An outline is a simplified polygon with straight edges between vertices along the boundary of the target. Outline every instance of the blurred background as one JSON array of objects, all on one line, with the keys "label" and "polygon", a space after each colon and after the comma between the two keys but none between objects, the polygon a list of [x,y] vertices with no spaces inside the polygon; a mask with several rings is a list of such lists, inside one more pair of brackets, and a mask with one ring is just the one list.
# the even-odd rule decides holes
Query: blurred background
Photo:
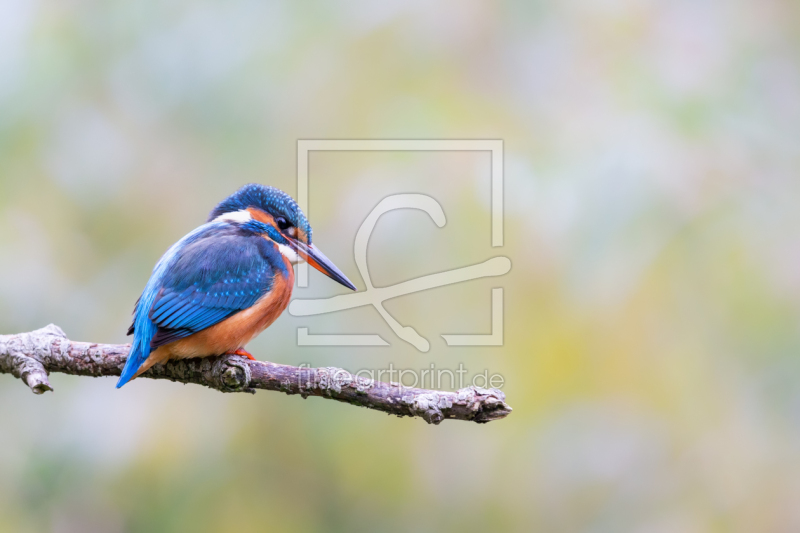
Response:
[{"label": "blurred background", "polygon": [[[0,4],[0,333],[24,332],[55,322],[74,340],[123,343],[133,305],[158,258],[172,243],[204,221],[214,204],[248,181],[275,185],[295,196],[297,139],[503,139],[505,150],[505,247],[491,248],[489,153],[311,153],[309,213],[316,243],[362,289],[353,257],[354,232],[383,196],[418,191],[438,199],[448,218],[440,229],[422,211],[391,212],[381,219],[369,243],[370,274],[378,287],[504,255],[513,261],[511,273],[387,301],[387,310],[432,342],[426,354],[399,340],[371,307],[300,319],[286,314],[249,347],[261,360],[348,368],[445,368],[502,374],[512,416],[485,426],[451,421],[436,427],[315,398],[306,401],[271,392],[230,396],[195,386],[140,379],[117,391],[114,380],[52,375],[55,392],[38,397],[8,374],[0,377],[0,532],[316,531],[578,531],[605,532],[800,531],[800,179],[800,4],[787,0],[624,0],[544,2],[417,1],[349,2],[3,0]],[[505,287],[504,347],[448,348],[440,334],[490,332],[491,288]],[[380,348],[297,347],[297,327],[316,333],[378,333],[391,344]],[[346,290],[312,271],[309,288],[295,291],[296,298],[332,296]]]}]

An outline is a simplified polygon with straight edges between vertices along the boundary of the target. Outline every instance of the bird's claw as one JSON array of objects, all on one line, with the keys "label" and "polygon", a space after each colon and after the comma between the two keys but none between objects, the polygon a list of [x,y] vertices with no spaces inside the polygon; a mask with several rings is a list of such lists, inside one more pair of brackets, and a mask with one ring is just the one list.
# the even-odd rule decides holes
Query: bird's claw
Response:
[{"label": "bird's claw", "polygon": [[242,348],[240,348],[230,354],[231,355],[237,355],[245,357],[251,360],[256,361],[257,359],[251,354],[247,351]]}]

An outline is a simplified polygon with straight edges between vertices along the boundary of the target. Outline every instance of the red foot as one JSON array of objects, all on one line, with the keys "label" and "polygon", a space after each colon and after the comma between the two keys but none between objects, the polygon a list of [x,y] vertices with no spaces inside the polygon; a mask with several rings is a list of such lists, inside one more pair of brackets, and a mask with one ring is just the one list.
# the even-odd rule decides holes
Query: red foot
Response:
[{"label": "red foot", "polygon": [[247,351],[242,348],[240,348],[235,351],[232,354],[246,357],[251,360],[255,361],[256,359],[254,356]]}]

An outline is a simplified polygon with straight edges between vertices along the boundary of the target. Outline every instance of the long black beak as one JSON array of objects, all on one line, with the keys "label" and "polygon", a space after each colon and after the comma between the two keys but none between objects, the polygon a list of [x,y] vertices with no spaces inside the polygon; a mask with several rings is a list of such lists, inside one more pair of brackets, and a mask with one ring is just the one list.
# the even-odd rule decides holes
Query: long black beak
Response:
[{"label": "long black beak", "polygon": [[293,242],[300,256],[305,260],[313,267],[337,282],[354,291],[357,290],[354,284],[314,245],[307,245],[299,241],[295,240]]}]

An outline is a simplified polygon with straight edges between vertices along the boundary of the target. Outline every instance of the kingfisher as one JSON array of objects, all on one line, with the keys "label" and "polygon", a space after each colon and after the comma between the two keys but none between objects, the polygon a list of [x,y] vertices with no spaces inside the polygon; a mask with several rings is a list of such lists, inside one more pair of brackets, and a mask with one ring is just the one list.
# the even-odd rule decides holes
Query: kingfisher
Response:
[{"label": "kingfisher", "polygon": [[288,305],[294,284],[293,264],[303,260],[330,278],[352,290],[357,288],[312,242],[312,230],[305,215],[289,195],[276,188],[259,184],[248,184],[218,204],[211,212],[207,221],[174,244],[157,263],[148,282],[135,306],[133,322],[128,331],[133,337],[130,353],[116,387],[120,388],[155,364],[177,359],[234,354],[256,360],[245,348],[248,343],[276,320]]}]

